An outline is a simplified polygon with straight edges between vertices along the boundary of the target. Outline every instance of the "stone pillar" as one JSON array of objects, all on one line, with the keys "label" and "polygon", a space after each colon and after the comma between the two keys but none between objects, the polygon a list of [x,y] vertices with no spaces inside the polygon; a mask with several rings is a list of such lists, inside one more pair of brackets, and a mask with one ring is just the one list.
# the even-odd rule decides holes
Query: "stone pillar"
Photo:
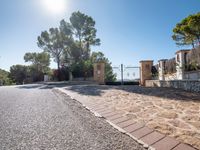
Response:
[{"label": "stone pillar", "polygon": [[159,80],[165,80],[164,73],[165,75],[165,63],[167,59],[163,59],[158,61],[159,63],[158,74],[159,72]]},{"label": "stone pillar", "polygon": [[177,79],[180,80],[184,79],[184,71],[185,67],[184,69],[186,62],[187,64],[186,60],[186,56],[190,50],[180,50],[175,53],[176,55],[176,65],[177,63],[176,68]]},{"label": "stone pillar", "polygon": [[100,63],[95,63],[94,66],[94,81],[95,81],[99,84],[105,84],[105,63],[103,62],[98,62]]},{"label": "stone pillar", "polygon": [[149,80],[152,79],[152,75],[151,71],[153,64],[153,60],[142,60],[144,61],[140,61],[140,67],[141,65],[140,70],[140,85],[145,86],[145,80]]}]

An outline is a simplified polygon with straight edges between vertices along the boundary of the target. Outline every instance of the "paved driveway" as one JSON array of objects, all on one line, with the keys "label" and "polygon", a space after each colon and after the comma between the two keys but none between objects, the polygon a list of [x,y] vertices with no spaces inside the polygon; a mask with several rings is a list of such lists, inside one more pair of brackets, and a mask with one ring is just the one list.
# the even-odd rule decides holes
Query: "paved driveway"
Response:
[{"label": "paved driveway", "polygon": [[57,91],[51,88],[55,86],[35,85],[26,85],[28,86],[5,87],[0,87],[0,149],[3,150],[42,150],[50,149],[61,150],[113,150],[143,150],[144,148],[129,137],[119,132],[102,119],[96,117],[84,108],[77,102],[63,95]]},{"label": "paved driveway", "polygon": [[97,104],[102,105],[102,104],[111,109],[123,112],[123,116],[131,119],[134,121],[141,122],[145,124],[149,127],[161,132],[165,134],[176,138],[176,139],[200,149],[200,93],[192,93],[174,89],[160,88],[148,88],[137,86],[97,86],[93,85],[83,86],[68,86],[64,88],[66,90],[67,94],[86,103],[88,102]]}]

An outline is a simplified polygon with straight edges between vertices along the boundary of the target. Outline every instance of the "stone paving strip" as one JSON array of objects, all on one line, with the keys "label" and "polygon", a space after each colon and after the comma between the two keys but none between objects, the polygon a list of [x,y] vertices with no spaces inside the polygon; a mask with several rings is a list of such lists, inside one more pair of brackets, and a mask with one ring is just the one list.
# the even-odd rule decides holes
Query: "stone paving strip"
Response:
[{"label": "stone paving strip", "polygon": [[[110,123],[114,127],[123,133],[127,134],[128,135],[141,144],[150,150],[196,150],[196,149],[186,144],[182,143],[174,138],[170,137],[146,126],[145,123],[137,122],[136,122],[131,119],[127,117],[120,111],[106,107],[103,103],[96,104],[92,102],[85,102],[80,100],[82,99],[76,99],[78,101],[84,105],[82,106],[86,106],[91,112],[94,112],[100,114],[98,115],[106,119],[108,123]],[[68,95],[68,93],[63,89],[58,89],[62,92]],[[72,98],[75,99],[73,96]]]}]

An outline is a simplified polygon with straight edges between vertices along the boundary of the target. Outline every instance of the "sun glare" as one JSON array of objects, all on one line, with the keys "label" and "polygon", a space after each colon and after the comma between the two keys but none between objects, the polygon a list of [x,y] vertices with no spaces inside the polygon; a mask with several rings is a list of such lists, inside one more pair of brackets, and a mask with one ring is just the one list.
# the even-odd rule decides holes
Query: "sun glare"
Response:
[{"label": "sun glare", "polygon": [[65,11],[66,7],[66,0],[42,0],[43,2],[43,4],[45,8],[48,12],[48,13],[59,14],[63,13]]}]

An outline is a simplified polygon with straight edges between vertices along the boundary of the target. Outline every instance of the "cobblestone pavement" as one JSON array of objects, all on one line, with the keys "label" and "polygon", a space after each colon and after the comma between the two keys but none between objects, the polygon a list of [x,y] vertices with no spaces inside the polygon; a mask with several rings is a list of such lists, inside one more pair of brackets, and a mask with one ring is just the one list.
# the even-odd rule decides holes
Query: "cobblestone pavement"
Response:
[{"label": "cobblestone pavement", "polygon": [[65,87],[67,94],[77,99],[81,100],[85,103],[90,102],[99,103],[99,105],[104,105],[110,108],[123,112],[123,116],[129,117],[135,121],[145,123],[149,127],[175,138],[180,141],[193,146],[198,149],[200,149],[200,94],[187,92],[175,89],[159,88],[148,88],[136,86],[97,86],[93,85],[87,86],[81,85],[83,86],[71,86]]}]

